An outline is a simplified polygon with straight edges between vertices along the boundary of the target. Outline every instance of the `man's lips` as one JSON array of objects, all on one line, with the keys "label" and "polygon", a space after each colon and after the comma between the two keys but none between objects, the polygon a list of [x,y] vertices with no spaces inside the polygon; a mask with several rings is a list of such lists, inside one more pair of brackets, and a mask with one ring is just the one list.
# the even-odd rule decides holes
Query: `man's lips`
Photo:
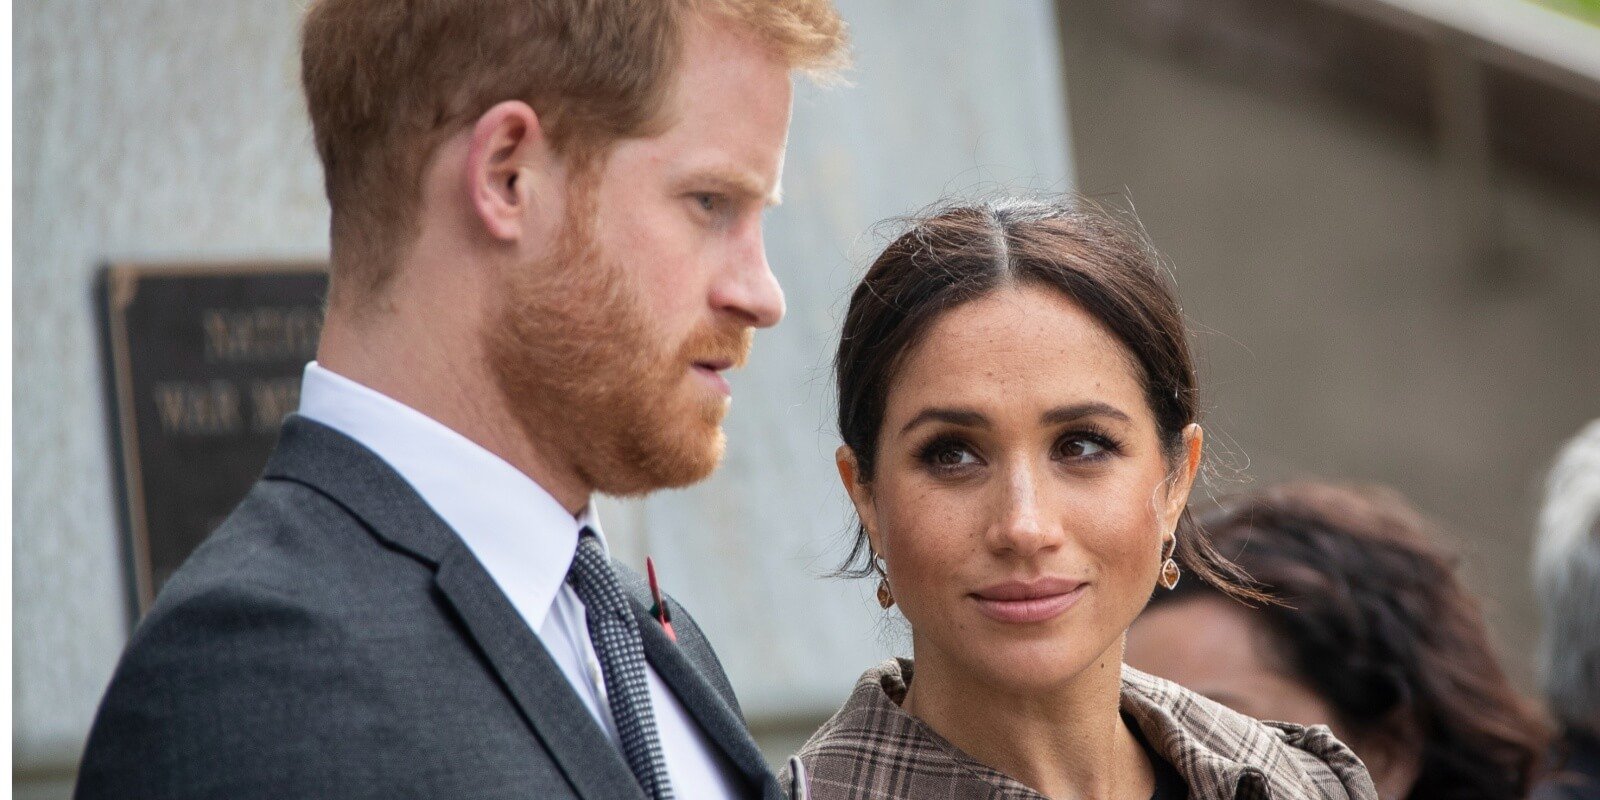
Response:
[{"label": "man's lips", "polygon": [[716,359],[714,360],[697,360],[692,363],[692,368],[694,372],[709,383],[713,389],[726,396],[731,395],[731,388],[726,379],[721,373],[733,367],[734,361],[730,359]]},{"label": "man's lips", "polygon": [[994,620],[1007,623],[1029,623],[1046,621],[1063,613],[1082,597],[1088,584],[1081,581],[1049,577],[1024,581],[1009,581],[992,585],[978,590],[969,595],[975,601],[980,612]]}]

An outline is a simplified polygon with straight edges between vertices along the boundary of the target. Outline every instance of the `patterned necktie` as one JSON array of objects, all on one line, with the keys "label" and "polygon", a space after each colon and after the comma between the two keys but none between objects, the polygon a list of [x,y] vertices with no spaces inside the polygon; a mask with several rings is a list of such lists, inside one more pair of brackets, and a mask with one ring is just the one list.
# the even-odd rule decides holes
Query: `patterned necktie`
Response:
[{"label": "patterned necktie", "polygon": [[580,533],[577,550],[567,577],[585,606],[589,634],[601,662],[609,706],[620,737],[624,755],[637,780],[653,800],[669,800],[673,798],[650,699],[646,669],[646,659],[638,623],[597,536],[586,526]]}]

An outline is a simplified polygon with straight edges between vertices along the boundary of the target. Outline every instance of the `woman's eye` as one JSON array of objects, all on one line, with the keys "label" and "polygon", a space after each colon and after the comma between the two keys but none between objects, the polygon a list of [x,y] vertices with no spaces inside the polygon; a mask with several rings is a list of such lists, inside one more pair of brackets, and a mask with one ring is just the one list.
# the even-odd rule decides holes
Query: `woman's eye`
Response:
[{"label": "woman's eye", "polygon": [[923,458],[931,466],[941,469],[949,469],[965,466],[976,463],[977,459],[969,448],[963,445],[952,443],[947,443],[934,446],[925,451]]},{"label": "woman's eye", "polygon": [[1093,457],[1105,452],[1105,446],[1091,439],[1080,437],[1070,437],[1062,441],[1060,452],[1063,457],[1070,459],[1075,459]]}]

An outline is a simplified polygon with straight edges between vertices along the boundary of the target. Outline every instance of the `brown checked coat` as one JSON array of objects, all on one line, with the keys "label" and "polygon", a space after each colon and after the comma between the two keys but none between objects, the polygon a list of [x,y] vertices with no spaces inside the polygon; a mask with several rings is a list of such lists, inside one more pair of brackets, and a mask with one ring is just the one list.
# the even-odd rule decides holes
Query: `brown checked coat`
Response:
[{"label": "brown checked coat", "polygon": [[[1170,682],[1123,667],[1121,710],[1137,724],[1152,748],[1172,764],[1187,783],[1191,800],[1377,800],[1378,796],[1362,762],[1325,727],[1261,722],[1240,714]],[[912,662],[897,658],[865,672],[842,709],[811,737],[797,755],[805,769],[810,800],[1045,800],[1044,796],[1011,778],[974,760],[900,708],[912,670]],[[789,786],[788,774],[779,781]]]}]

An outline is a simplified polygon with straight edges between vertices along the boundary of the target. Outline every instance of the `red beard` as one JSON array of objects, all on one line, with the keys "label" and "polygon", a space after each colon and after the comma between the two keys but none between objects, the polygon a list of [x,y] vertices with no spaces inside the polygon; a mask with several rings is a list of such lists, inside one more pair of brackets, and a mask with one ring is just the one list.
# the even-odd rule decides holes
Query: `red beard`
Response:
[{"label": "red beard", "polygon": [[560,242],[549,260],[529,265],[505,277],[502,305],[484,333],[490,369],[511,412],[535,446],[571,464],[577,475],[597,491],[621,497],[687,485],[706,478],[720,462],[726,439],[721,427],[729,402],[700,385],[691,372],[694,362],[725,360],[739,366],[746,361],[754,334],[748,326],[703,326],[678,343],[667,342],[651,328],[649,312],[625,266],[605,257],[594,241],[592,227],[580,218],[568,220]]}]

